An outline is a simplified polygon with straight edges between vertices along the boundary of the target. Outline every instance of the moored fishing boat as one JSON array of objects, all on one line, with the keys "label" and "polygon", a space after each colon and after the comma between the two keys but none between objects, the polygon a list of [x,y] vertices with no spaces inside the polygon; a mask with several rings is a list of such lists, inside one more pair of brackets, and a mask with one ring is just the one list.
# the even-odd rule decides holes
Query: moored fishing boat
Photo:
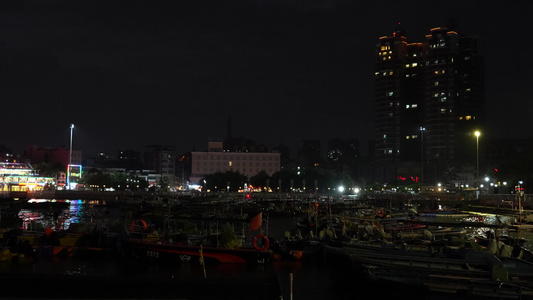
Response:
[{"label": "moored fishing boat", "polygon": [[[180,216],[170,216],[165,218],[162,224],[153,224],[145,219],[139,218],[132,221],[129,226],[129,237],[123,241],[123,253],[127,257],[169,262],[237,263],[258,264],[266,264],[272,261],[273,253],[270,249],[270,240],[266,235],[261,233],[248,240],[245,233],[260,228],[261,219],[227,218],[204,217],[204,218]],[[157,229],[163,229],[161,235]],[[239,229],[241,234],[235,234]]]},{"label": "moored fishing boat", "polygon": [[528,296],[533,297],[533,263],[513,257],[498,256],[482,250],[480,246],[474,242],[466,242],[463,246],[459,247],[454,246],[429,244],[425,247],[417,249],[410,248],[409,250],[386,243],[353,243],[339,247],[326,246],[326,256],[343,256],[350,261],[358,272],[373,280],[398,283],[440,292],[502,298],[518,298]]}]

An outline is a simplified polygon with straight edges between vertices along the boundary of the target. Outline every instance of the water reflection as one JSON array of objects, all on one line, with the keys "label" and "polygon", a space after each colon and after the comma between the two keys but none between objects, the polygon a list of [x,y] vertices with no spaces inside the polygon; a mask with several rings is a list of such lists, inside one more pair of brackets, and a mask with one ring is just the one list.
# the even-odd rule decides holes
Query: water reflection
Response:
[{"label": "water reflection", "polygon": [[[353,273],[344,273],[335,268],[330,268],[319,259],[316,263],[308,263],[285,261],[276,261],[270,266],[262,266],[262,270],[242,265],[206,265],[208,278],[252,278],[264,281],[264,275],[278,274],[285,298],[289,298],[289,291],[293,291],[297,298],[308,299],[354,299],[365,298],[361,291],[369,290],[374,292],[370,283],[359,278],[355,278]],[[200,264],[157,265],[132,262],[101,260],[90,260],[54,257],[47,260],[40,260],[30,264],[4,264],[0,267],[4,272],[36,274],[60,274],[76,276],[99,276],[107,278],[114,277],[118,278],[169,279],[194,278],[203,279],[204,271]],[[25,230],[33,230],[50,227],[55,230],[70,230],[74,227],[88,224],[100,228],[108,228],[122,221],[122,210],[116,207],[110,207],[103,200],[66,200],[32,199],[18,212]],[[475,222],[491,225],[514,223],[512,218],[507,216],[488,215],[467,217],[463,215],[455,217],[446,216],[424,217],[420,220],[446,223]],[[270,236],[280,239],[286,230],[293,227],[295,223],[294,217],[280,216],[269,216],[267,229]],[[408,295],[410,299],[429,299],[423,295],[410,291],[402,294],[396,289],[379,290],[378,298],[386,293],[390,298]],[[531,244],[533,233],[522,231],[517,232],[502,230],[499,232],[514,237],[526,238],[526,249],[532,249]],[[494,229],[489,227],[465,227],[469,234],[468,239]],[[459,299],[454,296],[439,299]],[[294,284],[294,288],[289,288],[289,284]]]},{"label": "water reflection", "polygon": [[19,211],[18,215],[22,222],[22,229],[30,231],[38,231],[49,227],[56,231],[67,230],[74,224],[86,226],[86,225],[98,227],[108,226],[110,221],[109,212],[105,201],[101,200],[66,200],[44,199],[30,199],[27,204]]},{"label": "water reflection", "polygon": [[[516,228],[508,228],[504,227],[496,230],[489,225],[505,225],[516,224],[516,221],[514,217],[491,214],[480,214],[478,215],[473,215],[465,216],[461,215],[453,216],[443,216],[421,217],[419,221],[425,221],[429,222],[457,224],[462,223],[473,223],[477,226],[467,226],[463,228],[466,230],[465,237],[470,240],[474,240],[476,236],[485,236],[489,233],[491,233],[495,236],[506,236],[517,239],[524,239],[525,242],[523,247],[529,251],[533,250],[533,232],[526,230],[516,230]],[[488,225],[487,227],[479,226],[480,223]]]}]

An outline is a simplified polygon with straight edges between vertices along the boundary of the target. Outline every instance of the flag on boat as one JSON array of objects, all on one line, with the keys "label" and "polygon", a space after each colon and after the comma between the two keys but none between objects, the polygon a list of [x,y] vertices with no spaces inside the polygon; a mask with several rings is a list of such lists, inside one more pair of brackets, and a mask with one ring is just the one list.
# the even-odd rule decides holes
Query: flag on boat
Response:
[{"label": "flag on boat", "polygon": [[255,216],[251,219],[249,227],[250,227],[250,230],[256,230],[260,228],[262,224],[262,212],[261,212]]}]

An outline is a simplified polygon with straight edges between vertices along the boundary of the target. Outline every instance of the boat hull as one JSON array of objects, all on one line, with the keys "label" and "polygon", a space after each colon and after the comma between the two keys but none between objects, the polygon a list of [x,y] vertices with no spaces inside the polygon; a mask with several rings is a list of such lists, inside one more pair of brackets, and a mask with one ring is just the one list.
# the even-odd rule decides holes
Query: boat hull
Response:
[{"label": "boat hull", "polygon": [[201,262],[202,257],[205,263],[230,263],[253,264],[266,264],[271,262],[273,255],[271,251],[260,251],[253,248],[247,248],[229,249],[214,247],[207,247],[193,246],[182,244],[170,244],[141,240],[131,239],[124,241],[124,253],[127,257],[131,257],[150,260],[170,262],[188,263]]},{"label": "boat hull", "polygon": [[344,255],[353,265],[359,273],[372,280],[391,282],[424,288],[431,291],[489,297],[508,298],[518,298],[526,296],[533,296],[533,263],[510,257],[499,257],[486,252],[472,250],[443,253],[439,253],[424,251],[409,251],[364,245],[353,245],[342,247],[326,247],[326,252],[332,255]]}]

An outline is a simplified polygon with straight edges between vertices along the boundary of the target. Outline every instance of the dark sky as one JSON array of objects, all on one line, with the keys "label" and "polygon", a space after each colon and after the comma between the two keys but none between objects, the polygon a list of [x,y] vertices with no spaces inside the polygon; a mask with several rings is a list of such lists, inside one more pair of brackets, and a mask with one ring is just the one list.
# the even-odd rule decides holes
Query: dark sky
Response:
[{"label": "dark sky", "polygon": [[180,152],[205,149],[208,141],[226,137],[227,119],[232,118],[234,137],[242,136],[270,146],[282,143],[294,149],[305,139],[320,138],[324,144],[331,138],[360,138],[363,148],[373,134],[373,100],[374,48],[379,36],[390,35],[400,21],[410,41],[421,42],[430,29],[445,24],[449,18],[456,18],[459,33],[481,36],[486,57],[488,137],[533,137],[531,82],[531,23],[532,1],[368,1],[212,0],[169,1],[109,0],[4,0],[0,6],[0,93],[3,118],[0,143],[20,153],[27,144],[47,146],[69,145],[70,135],[69,123],[75,123],[73,147],[87,153],[128,149],[143,150],[146,144],[174,144]]}]

